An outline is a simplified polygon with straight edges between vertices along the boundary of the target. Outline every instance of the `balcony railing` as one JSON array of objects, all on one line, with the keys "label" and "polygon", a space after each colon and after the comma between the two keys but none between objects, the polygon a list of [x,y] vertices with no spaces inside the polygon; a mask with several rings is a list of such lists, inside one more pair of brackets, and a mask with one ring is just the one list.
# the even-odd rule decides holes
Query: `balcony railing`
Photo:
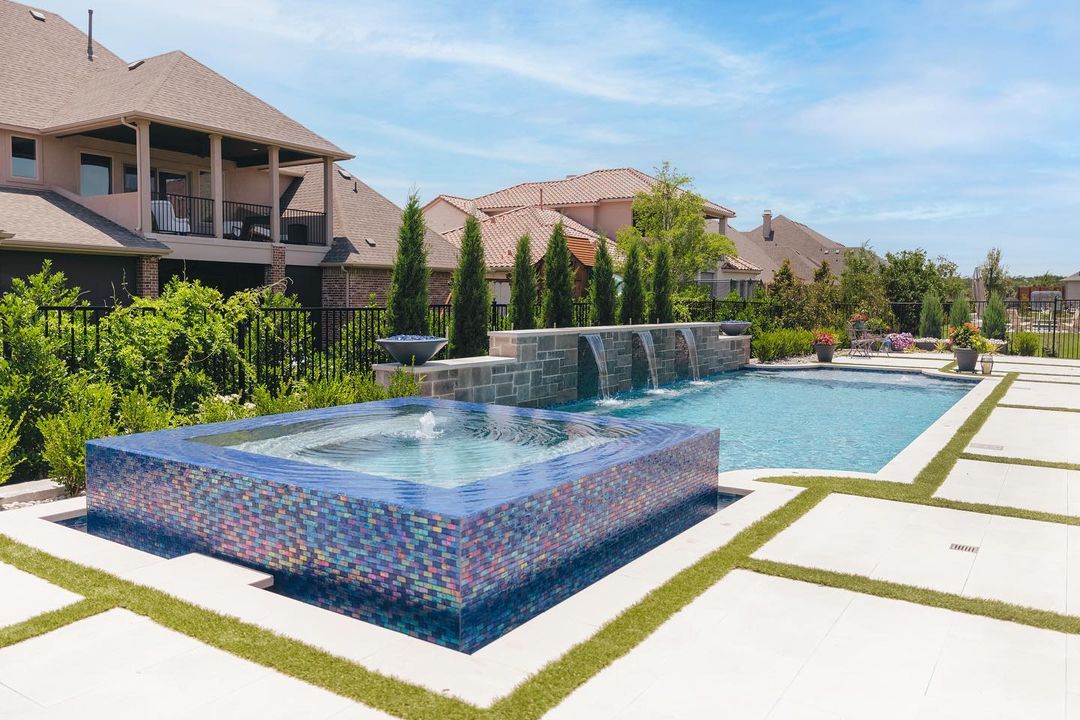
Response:
[{"label": "balcony railing", "polygon": [[[213,237],[213,198],[167,193],[152,193],[151,210],[154,232],[170,234]],[[272,207],[265,205],[223,200],[223,222],[222,233],[225,238],[259,242],[271,242]],[[287,244],[325,246],[326,213],[302,210],[285,209],[280,216],[281,241]]]}]

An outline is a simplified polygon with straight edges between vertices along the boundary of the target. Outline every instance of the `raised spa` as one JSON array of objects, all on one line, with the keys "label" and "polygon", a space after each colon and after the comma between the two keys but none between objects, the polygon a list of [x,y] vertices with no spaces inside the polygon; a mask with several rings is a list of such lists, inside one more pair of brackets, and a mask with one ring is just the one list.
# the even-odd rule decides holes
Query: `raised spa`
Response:
[{"label": "raised spa", "polygon": [[90,441],[87,447],[88,532],[168,557],[198,551],[272,573],[277,591],[368,621],[469,653],[715,512],[723,502],[717,490],[718,430],[510,407],[407,398]]}]

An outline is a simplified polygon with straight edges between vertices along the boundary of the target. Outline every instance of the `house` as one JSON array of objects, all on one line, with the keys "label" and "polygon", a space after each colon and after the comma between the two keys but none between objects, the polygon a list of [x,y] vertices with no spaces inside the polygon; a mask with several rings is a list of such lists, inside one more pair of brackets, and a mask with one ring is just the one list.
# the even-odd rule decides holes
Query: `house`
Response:
[{"label": "house", "polygon": [[770,256],[747,236],[728,225],[724,234],[736,246],[737,255],[733,257],[723,257],[715,272],[699,272],[698,283],[707,286],[712,297],[724,298],[734,291],[744,298],[751,298],[761,284],[771,282],[773,273],[780,266]]},{"label": "house", "polygon": [[736,243],[742,256],[757,260],[763,269],[762,280],[767,283],[772,281],[772,275],[784,260],[788,260],[795,275],[807,282],[812,281],[815,273],[823,262],[828,262],[833,273],[838,275],[842,272],[847,248],[804,224],[780,215],[774,218],[770,210],[764,210],[762,218],[762,224],[752,230],[737,234],[746,240],[742,243]]},{"label": "house", "polygon": [[[485,261],[495,300],[500,303],[510,302],[510,273],[518,240],[523,235],[529,235],[533,267],[542,277],[543,261],[554,225],[563,222],[563,230],[570,250],[574,283],[574,297],[581,297],[587,290],[591,270],[595,263],[596,247],[601,238],[595,231],[553,209],[533,205],[519,208],[484,218],[479,222],[485,253]],[[460,249],[465,227],[461,226],[442,233],[451,244]]]},{"label": "house", "polygon": [[[10,279],[36,271],[47,257],[95,302],[106,302],[124,293],[155,296],[168,278],[181,273],[227,292],[280,281],[306,305],[343,304],[375,284],[364,273],[389,274],[383,249],[395,247],[386,225],[401,211],[356,180],[356,193],[335,163],[353,156],[179,50],[127,63],[58,15],[6,0],[0,0],[0,38],[6,53],[0,67],[0,221],[9,237],[0,238],[0,292],[10,286]],[[428,242],[441,245],[433,278],[448,278],[453,250],[433,233]],[[342,277],[342,272],[358,278],[352,286],[322,279]],[[340,236],[358,252],[345,251],[334,241]],[[365,253],[365,237],[381,248]]]},{"label": "house", "polygon": [[[650,191],[656,181],[652,176],[633,168],[598,169],[581,175],[572,175],[560,180],[522,183],[472,199],[440,194],[424,207],[425,217],[430,227],[440,233],[462,226],[467,215],[480,213],[488,217],[523,207],[536,206],[555,210],[586,227],[603,233],[612,240],[621,227],[633,225],[632,202],[637,193]],[[729,219],[736,215],[732,210],[706,200],[705,211],[707,221],[711,221],[717,232],[724,233]]]},{"label": "house", "polygon": [[1063,279],[1061,283],[1064,290],[1063,295],[1063,299],[1067,301],[1080,301],[1080,271]]}]

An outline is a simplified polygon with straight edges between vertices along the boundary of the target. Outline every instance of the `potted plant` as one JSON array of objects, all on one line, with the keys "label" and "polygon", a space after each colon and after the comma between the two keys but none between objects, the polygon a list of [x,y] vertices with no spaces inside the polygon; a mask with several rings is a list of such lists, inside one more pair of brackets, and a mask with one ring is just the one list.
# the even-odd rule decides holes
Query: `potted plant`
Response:
[{"label": "potted plant", "polygon": [[814,348],[819,362],[831,362],[834,356],[836,341],[836,337],[832,332],[822,331],[815,335],[814,344]]},{"label": "potted plant", "polygon": [[973,324],[969,322],[950,329],[950,337],[958,372],[974,372],[979,354],[985,345],[979,329]]},{"label": "potted plant", "polygon": [[868,315],[863,312],[856,312],[850,316],[849,320],[852,324],[855,331],[862,331],[866,329],[866,322],[868,319]]}]

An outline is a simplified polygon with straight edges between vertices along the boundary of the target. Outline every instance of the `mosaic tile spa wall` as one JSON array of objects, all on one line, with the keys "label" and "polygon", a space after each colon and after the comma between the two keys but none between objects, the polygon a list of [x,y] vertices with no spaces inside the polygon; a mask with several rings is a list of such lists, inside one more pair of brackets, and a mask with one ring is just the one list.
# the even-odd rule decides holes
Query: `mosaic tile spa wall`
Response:
[{"label": "mosaic tile spa wall", "polygon": [[[164,556],[200,552],[272,573],[277,592],[454,649],[471,652],[717,511],[718,432],[689,427],[640,424],[641,434],[595,449],[586,471],[567,478],[557,461],[525,467],[513,477],[495,476],[452,491],[369,492],[363,498],[334,484],[335,471],[290,461],[261,462],[253,454],[234,464],[235,452],[191,442],[199,427],[89,442],[87,446],[89,532]],[[281,418],[349,412],[347,407],[276,416]],[[214,426],[251,426],[275,421],[272,417]],[[504,407],[506,412],[559,416],[566,414]],[[411,399],[404,402],[482,407],[447,401]],[[521,483],[521,495],[506,494],[506,482]]]}]

